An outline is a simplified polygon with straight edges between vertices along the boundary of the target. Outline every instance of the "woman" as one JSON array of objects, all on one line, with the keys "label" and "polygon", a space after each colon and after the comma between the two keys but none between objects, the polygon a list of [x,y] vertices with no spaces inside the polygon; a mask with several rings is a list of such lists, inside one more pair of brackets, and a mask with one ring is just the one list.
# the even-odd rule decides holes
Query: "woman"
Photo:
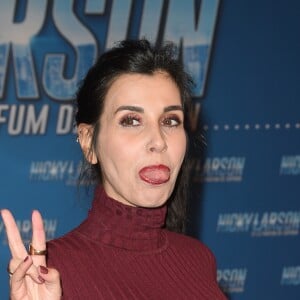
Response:
[{"label": "woman", "polygon": [[13,218],[9,211],[3,210],[2,215],[7,231],[12,257],[9,267],[11,274],[11,299],[62,299],[92,299],[202,299],[217,300],[226,299],[217,286],[215,260],[210,251],[201,243],[180,233],[184,231],[186,199],[185,195],[186,183],[187,118],[191,81],[179,62],[174,59],[174,49],[169,45],[157,50],[145,40],[137,41],[126,41],[102,55],[88,73],[78,92],[76,121],[78,130],[78,140],[91,171],[100,183],[96,189],[92,207],[87,218],[79,227],[62,237],[47,243],[47,261],[45,257],[46,242],[41,217],[37,211],[32,212],[33,236],[29,256],[27,255]]}]

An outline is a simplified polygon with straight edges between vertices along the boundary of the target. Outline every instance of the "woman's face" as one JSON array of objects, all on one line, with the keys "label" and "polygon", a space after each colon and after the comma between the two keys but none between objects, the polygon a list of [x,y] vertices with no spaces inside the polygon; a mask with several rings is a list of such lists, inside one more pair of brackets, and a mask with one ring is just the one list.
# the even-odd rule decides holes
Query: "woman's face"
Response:
[{"label": "woman's face", "polygon": [[184,158],[186,149],[186,136],[183,124],[184,118],[179,89],[167,74],[162,72],[157,72],[153,75],[129,74],[123,75],[113,82],[106,95],[103,113],[100,119],[100,129],[95,152],[101,167],[104,189],[109,196],[127,205],[146,207],[158,207],[165,203],[173,191],[177,176]]}]

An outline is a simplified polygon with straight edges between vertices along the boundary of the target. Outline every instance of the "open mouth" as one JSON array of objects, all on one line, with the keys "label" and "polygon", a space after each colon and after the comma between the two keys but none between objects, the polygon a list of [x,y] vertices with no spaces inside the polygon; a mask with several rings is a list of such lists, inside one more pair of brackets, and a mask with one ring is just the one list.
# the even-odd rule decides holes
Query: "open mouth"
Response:
[{"label": "open mouth", "polygon": [[151,166],[147,166],[143,168],[139,171],[139,175],[142,180],[150,184],[157,185],[165,183],[170,180],[170,168],[164,165],[155,165]]}]

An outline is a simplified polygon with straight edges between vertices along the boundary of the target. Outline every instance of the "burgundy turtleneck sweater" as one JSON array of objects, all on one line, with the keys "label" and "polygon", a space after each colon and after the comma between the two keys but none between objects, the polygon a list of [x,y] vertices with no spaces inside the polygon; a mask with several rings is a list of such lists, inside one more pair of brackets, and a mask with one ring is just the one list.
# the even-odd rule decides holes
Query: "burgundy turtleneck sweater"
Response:
[{"label": "burgundy turtleneck sweater", "polygon": [[216,280],[216,269],[214,257],[207,247],[195,239],[163,229],[166,213],[166,207],[150,209],[133,207],[124,205],[108,197],[102,188],[98,188],[95,193],[95,198],[87,219],[78,227],[63,237],[48,242],[48,266],[56,268],[60,272],[62,284],[64,300],[133,299],[146,300],[173,299],[187,299],[220,300],[226,299],[218,287]]}]

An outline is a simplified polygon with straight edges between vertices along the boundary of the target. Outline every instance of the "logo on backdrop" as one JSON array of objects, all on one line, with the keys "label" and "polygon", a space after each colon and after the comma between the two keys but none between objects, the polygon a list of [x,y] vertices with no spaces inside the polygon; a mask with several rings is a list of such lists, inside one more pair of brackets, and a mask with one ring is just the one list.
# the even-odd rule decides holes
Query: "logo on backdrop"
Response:
[{"label": "logo on backdrop", "polygon": [[282,175],[300,175],[300,155],[289,156],[285,155],[281,157],[280,170],[279,174]]},{"label": "logo on backdrop", "polygon": [[246,282],[247,272],[247,268],[234,268],[232,269],[225,269],[217,270],[217,279],[218,283],[222,290],[226,293],[240,293],[244,292],[244,287]]},{"label": "logo on backdrop", "polygon": [[194,181],[215,182],[240,182],[243,178],[243,174],[245,166],[246,158],[244,157],[232,156],[230,157],[208,157],[205,161],[202,168],[200,159],[195,161],[194,166],[195,166],[194,171]]},{"label": "logo on backdrop", "polygon": [[[25,244],[29,244],[31,242],[32,236],[32,227],[31,220],[29,219],[18,219],[17,218],[16,223],[20,232],[22,239]],[[57,226],[57,220],[55,219],[43,219],[44,223],[44,227],[46,235],[46,239],[49,240],[55,238],[56,234]],[[3,245],[7,245],[7,239],[5,231],[5,227],[3,221],[0,221],[0,240]]]},{"label": "logo on backdrop", "polygon": [[[29,168],[29,179],[32,181],[60,181],[65,183],[65,185],[73,186],[78,184],[83,185],[92,185],[95,183],[92,179],[88,178],[80,178],[80,175],[82,171],[83,165],[82,161],[78,161],[68,160],[65,161],[61,160],[48,160],[44,161],[32,161]],[[80,181],[78,181],[79,177]]]},{"label": "logo on backdrop", "polygon": [[231,213],[219,214],[217,222],[217,232],[224,233],[250,233],[250,235],[254,237],[275,236],[293,236],[299,234],[300,222],[300,211],[282,211],[276,212],[270,211],[272,212],[264,212],[260,213],[256,212],[247,212]]},{"label": "logo on backdrop", "polygon": [[77,162],[72,160],[62,161],[48,160],[46,161],[32,161],[30,166],[29,175],[29,179],[33,181],[62,181],[69,185],[75,185],[79,177],[82,163],[81,161]]},{"label": "logo on backdrop", "polygon": [[[193,93],[195,97],[201,97],[204,91],[212,46],[217,15],[219,7],[219,0],[204,0],[195,2],[191,1],[171,1],[167,4],[163,1],[145,1],[144,5],[131,6],[131,1],[114,1],[107,5],[105,1],[86,1],[82,4],[73,5],[73,1],[54,1],[52,10],[47,13],[47,1],[32,1],[30,5],[17,5],[18,1],[7,1],[1,3],[0,18],[0,27],[7,29],[1,32],[0,45],[0,121],[0,126],[10,135],[44,135],[50,126],[58,136],[73,133],[73,108],[70,102],[75,95],[78,83],[94,62],[99,53],[112,47],[114,42],[127,38],[134,39],[141,37],[151,37],[156,44],[160,45],[164,40],[171,41],[178,45],[179,50],[178,54],[188,72],[192,75],[196,83]],[[195,111],[199,113],[199,103],[195,103]],[[40,32],[44,32],[47,26],[47,35],[41,36]],[[50,16],[52,23],[44,22]],[[14,88],[9,87],[8,82],[13,82]],[[92,21],[88,16],[93,15]],[[42,98],[47,98],[47,103]]]},{"label": "logo on backdrop", "polygon": [[286,266],[282,268],[281,285],[300,285],[300,266]]}]

